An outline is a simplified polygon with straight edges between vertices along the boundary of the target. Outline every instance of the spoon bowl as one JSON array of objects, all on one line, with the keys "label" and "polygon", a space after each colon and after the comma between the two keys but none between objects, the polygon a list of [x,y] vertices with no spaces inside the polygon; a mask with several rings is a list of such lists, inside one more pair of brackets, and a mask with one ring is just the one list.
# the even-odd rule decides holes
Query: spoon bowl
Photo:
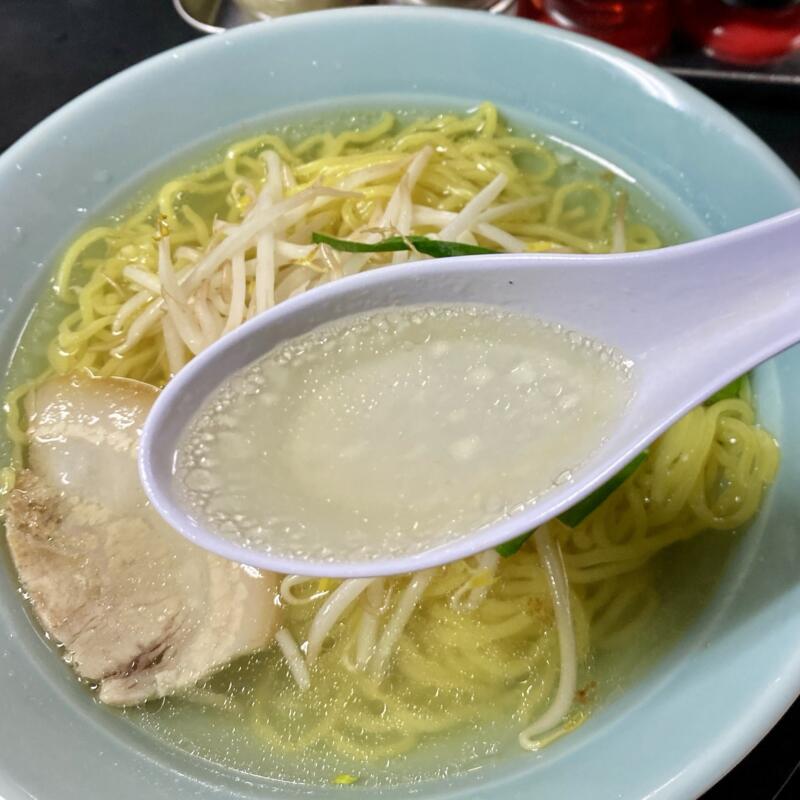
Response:
[{"label": "spoon bowl", "polygon": [[[155,508],[171,526],[197,544],[229,559],[273,571],[325,577],[364,577],[404,573],[447,563],[494,547],[531,530],[568,509],[603,484],[690,409],[751,368],[800,340],[800,211],[794,211],[738,230],[688,244],[644,252],[589,256],[565,254],[467,256],[383,268],[333,283],[285,302],[242,326],[197,356],[164,388],[145,425],[138,455],[143,486]],[[184,429],[209,396],[225,379],[283,342],[339,318],[376,309],[434,303],[484,303],[564,326],[614,347],[634,362],[632,399],[619,423],[566,483],[556,486],[523,510],[462,537],[420,553],[363,561],[319,561],[282,558],[232,542],[203,527],[183,506],[173,480],[174,456]]]}]

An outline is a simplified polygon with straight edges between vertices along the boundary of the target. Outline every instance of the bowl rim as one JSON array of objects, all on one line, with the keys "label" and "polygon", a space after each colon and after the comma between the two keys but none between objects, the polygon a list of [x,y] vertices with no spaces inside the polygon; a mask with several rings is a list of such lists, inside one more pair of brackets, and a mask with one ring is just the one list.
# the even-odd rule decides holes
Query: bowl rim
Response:
[{"label": "bowl rim", "polygon": [[[385,18],[411,16],[429,18],[432,23],[458,19],[475,21],[476,11],[450,7],[392,5],[375,7],[361,6],[325,9],[252,22],[234,29],[202,36],[155,54],[107,78],[73,98],[40,121],[0,154],[0,173],[8,160],[17,159],[53,126],[73,115],[82,113],[85,106],[113,91],[116,86],[158,68],[187,53],[198,56],[238,40],[256,39],[279,24],[279,31],[312,24],[323,16],[327,19],[343,17],[374,19],[376,12]],[[704,111],[722,121],[753,148],[778,178],[796,185],[800,179],[776,153],[756,134],[729,111],[692,85],[650,62],[605,42],[529,19],[495,14],[483,14],[482,22],[511,30],[536,30],[535,36],[545,39],[570,41],[614,64],[625,63],[628,69],[668,87],[690,99],[698,111]]]},{"label": "bowl rim", "polygon": [[[523,19],[498,15],[479,17],[476,11],[443,7],[421,8],[392,6],[376,8],[356,7],[318,11],[254,23],[235,30],[195,39],[152,56],[106,79],[73,99],[38,123],[0,155],[0,179],[29,153],[45,145],[51,130],[84,113],[90,106],[141,75],[159,70],[173,59],[187,53],[199,58],[207,58],[226,44],[258,38],[273,30],[281,31],[318,24],[321,15],[332,20],[341,17],[373,20],[379,12],[387,25],[394,18],[405,18],[411,15],[441,24],[457,19],[519,32],[524,29],[534,38],[569,41],[605,60],[610,61],[674,91],[692,105],[694,116],[706,115],[719,121],[721,127],[733,133],[753,151],[754,156],[774,180],[800,195],[800,180],[767,144],[732,114],[700,91],[656,66],[617,48],[581,35]],[[737,726],[718,733],[703,753],[662,784],[654,787],[649,797],[663,800],[696,797],[716,783],[756,746],[800,694],[800,645],[798,641],[792,654],[781,666],[775,679],[766,683],[756,692]],[[9,800],[27,797],[24,787],[13,784],[6,787]],[[0,782],[4,782],[0,763]]]}]

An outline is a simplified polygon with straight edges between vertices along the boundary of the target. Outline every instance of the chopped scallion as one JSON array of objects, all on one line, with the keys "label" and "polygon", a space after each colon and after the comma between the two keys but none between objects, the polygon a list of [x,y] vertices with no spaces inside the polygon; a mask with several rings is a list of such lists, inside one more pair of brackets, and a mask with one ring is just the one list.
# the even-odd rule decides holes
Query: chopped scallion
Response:
[{"label": "chopped scallion", "polygon": [[741,394],[746,378],[746,374],[737,378],[725,386],[710,397],[705,401],[704,405],[711,405],[721,400],[737,398]]},{"label": "chopped scallion", "polygon": [[500,251],[473,245],[446,241],[442,241],[419,235],[399,236],[390,237],[375,243],[366,243],[337,238],[320,233],[313,233],[312,242],[319,244],[326,244],[336,250],[347,252],[360,253],[409,251],[416,251],[437,258],[457,256],[496,254]]},{"label": "chopped scallion", "polygon": [[578,503],[559,515],[559,521],[571,528],[576,527],[597,508],[638,469],[647,457],[647,450],[638,455],[630,462],[601,486]]},{"label": "chopped scallion", "polygon": [[[637,456],[610,479],[581,501],[558,516],[558,520],[569,527],[576,527],[597,508],[618,488],[631,476],[647,457],[647,450]],[[519,551],[534,531],[529,531],[496,547],[496,551],[503,557],[509,557]]]}]

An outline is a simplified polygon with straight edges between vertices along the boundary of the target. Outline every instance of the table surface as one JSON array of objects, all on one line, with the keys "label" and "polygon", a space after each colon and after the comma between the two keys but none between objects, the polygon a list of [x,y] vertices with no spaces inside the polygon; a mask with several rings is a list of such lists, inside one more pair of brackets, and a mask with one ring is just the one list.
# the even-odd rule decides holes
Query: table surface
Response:
[{"label": "table surface", "polygon": [[[174,14],[170,0],[3,0],[0,32],[0,152],[54,110],[98,82],[147,57],[199,36]],[[800,705],[799,701],[754,751],[703,798],[709,800],[745,796],[750,800],[786,800],[800,795]],[[756,132],[800,175],[800,93],[795,89],[772,89],[755,86],[729,85],[717,80],[695,82]]]}]

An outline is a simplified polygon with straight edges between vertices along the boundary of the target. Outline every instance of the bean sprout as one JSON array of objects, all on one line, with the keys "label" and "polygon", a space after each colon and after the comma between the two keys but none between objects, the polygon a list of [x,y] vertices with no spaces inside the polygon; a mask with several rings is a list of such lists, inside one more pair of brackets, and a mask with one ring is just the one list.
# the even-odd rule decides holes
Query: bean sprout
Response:
[{"label": "bean sprout", "polygon": [[559,641],[560,663],[559,681],[555,696],[550,706],[540,717],[527,726],[519,735],[519,743],[526,750],[537,750],[542,745],[538,737],[552,729],[562,721],[572,706],[577,684],[577,650],[571,610],[568,584],[560,549],[553,541],[546,525],[537,529],[534,536],[540,561],[546,573],[554,609]]}]

